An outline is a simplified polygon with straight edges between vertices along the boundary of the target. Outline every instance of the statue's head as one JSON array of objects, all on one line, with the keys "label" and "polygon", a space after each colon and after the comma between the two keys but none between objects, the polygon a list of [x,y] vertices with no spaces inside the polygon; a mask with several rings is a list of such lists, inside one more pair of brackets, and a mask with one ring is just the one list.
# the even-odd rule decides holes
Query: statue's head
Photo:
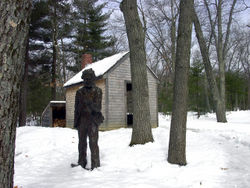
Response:
[{"label": "statue's head", "polygon": [[88,70],[84,70],[82,73],[82,76],[81,77],[83,80],[84,85],[87,87],[91,87],[95,85],[95,80],[97,80],[97,78],[94,71],[91,69],[86,69]]}]

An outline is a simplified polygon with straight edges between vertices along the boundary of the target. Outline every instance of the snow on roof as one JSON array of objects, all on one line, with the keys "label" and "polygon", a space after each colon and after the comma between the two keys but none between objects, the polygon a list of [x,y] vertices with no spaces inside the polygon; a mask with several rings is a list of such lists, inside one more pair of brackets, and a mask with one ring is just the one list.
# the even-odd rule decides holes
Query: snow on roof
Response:
[{"label": "snow on roof", "polygon": [[50,101],[50,103],[66,103],[66,101]]},{"label": "snow on roof", "polygon": [[70,79],[64,84],[64,88],[65,87],[82,82],[83,81],[81,77],[84,70],[90,69],[92,68],[95,73],[96,76],[100,76],[107,72],[110,68],[114,66],[120,59],[128,53],[129,52],[122,52],[120,53],[119,53],[109,57],[103,59],[88,65],[78,73]]}]

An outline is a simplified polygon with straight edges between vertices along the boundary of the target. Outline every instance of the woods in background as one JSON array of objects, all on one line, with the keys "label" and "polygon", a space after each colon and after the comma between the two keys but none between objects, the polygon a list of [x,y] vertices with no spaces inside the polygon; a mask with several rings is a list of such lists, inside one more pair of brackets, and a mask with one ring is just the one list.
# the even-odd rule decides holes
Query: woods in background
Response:
[{"label": "woods in background", "polygon": [[[91,53],[95,61],[123,50],[128,50],[128,43],[126,37],[126,31],[122,14],[118,12],[120,1],[93,0],[89,1],[84,0],[40,1],[33,1],[33,6],[30,25],[28,49],[25,59],[26,66],[23,79],[20,105],[22,114],[20,114],[19,125],[25,125],[25,112],[34,117],[39,117],[50,100],[64,100],[63,83],[81,69],[81,57],[83,53]],[[188,110],[195,111],[198,115],[218,109],[216,101],[221,102],[222,114],[227,110],[249,109],[250,102],[249,49],[249,28],[240,19],[239,15],[248,9],[248,5],[243,1],[230,0],[230,1],[221,0],[216,3],[205,0],[200,2],[195,2],[195,10],[201,25],[207,50],[207,56],[210,61],[214,82],[213,88],[217,88],[217,101],[209,84],[211,79],[206,73],[204,63],[197,39],[193,36],[189,77]],[[159,78],[158,96],[159,112],[171,113],[173,101],[173,88],[176,58],[177,33],[179,13],[179,0],[141,0],[136,3],[145,34],[145,47],[147,55],[147,63]],[[226,121],[224,115],[221,121]]]},{"label": "woods in background", "polygon": [[[195,10],[201,23],[201,29],[204,35],[204,43],[208,50],[204,53],[210,61],[211,71],[213,75],[214,83],[213,87],[217,89],[217,96],[218,100],[213,97],[213,91],[208,83],[211,78],[211,74],[207,75],[205,67],[204,60],[199,49],[198,41],[193,37],[192,47],[191,64],[189,84],[189,100],[188,110],[196,111],[198,114],[216,110],[217,101],[222,110],[222,116],[219,121],[225,122],[225,110],[248,109],[249,98],[247,69],[243,66],[248,67],[247,63],[249,60],[249,52],[246,52],[248,48],[246,36],[249,35],[249,29],[239,16],[250,7],[243,1],[226,1],[222,0],[218,1],[203,0],[205,1],[195,2]],[[167,113],[172,111],[173,91],[173,76],[175,71],[174,66],[176,59],[175,50],[177,35],[176,31],[177,25],[176,19],[179,17],[179,0],[174,0],[168,1],[160,0],[146,1],[142,5],[143,14],[146,21],[144,22],[147,30],[147,38],[146,42],[149,50],[148,57],[151,67],[157,74],[160,80],[159,89],[159,111]],[[243,48],[239,48],[238,39],[243,37],[245,36],[244,42],[245,46],[244,51],[244,58],[240,55]],[[236,83],[242,87],[235,87]]]},{"label": "woods in background", "polygon": [[[146,61],[150,65],[159,78],[159,112],[172,112],[168,160],[171,164],[186,165],[186,119],[188,110],[197,111],[198,117],[202,113],[212,111],[216,112],[218,122],[227,122],[226,115],[226,110],[241,110],[250,109],[250,50],[249,23],[245,23],[236,16],[250,8],[245,1],[227,0],[205,0],[197,2],[193,0],[144,0],[123,0],[121,6],[125,21],[121,19],[117,27],[108,27],[108,21],[111,20],[105,1],[91,0],[33,0],[32,6],[30,0],[16,1],[0,1],[0,34],[1,38],[0,49],[0,120],[0,181],[4,188],[13,187],[15,141],[18,112],[19,110],[19,126],[25,126],[27,112],[29,116],[39,117],[50,100],[64,100],[63,84],[67,79],[80,70],[80,57],[85,53],[90,53],[95,61],[115,53],[127,45],[117,36],[124,32],[128,35],[131,63],[132,77],[134,105],[134,113],[135,121],[130,145],[153,142],[151,127],[149,122],[148,93],[146,73]],[[197,40],[191,40],[192,32],[192,25],[194,25]],[[120,5],[121,1],[113,0],[106,2],[114,2]],[[120,33],[115,29],[123,27]]]},{"label": "woods in background", "polygon": [[50,100],[64,100],[64,93],[63,84],[73,75],[81,70],[81,60],[82,54],[87,53],[92,54],[93,60],[96,61],[113,54],[117,51],[114,48],[115,38],[107,34],[107,24],[110,14],[102,12],[106,3],[97,4],[97,0],[77,0],[71,1],[65,0],[59,1],[45,0],[33,1],[29,33],[29,41],[27,45],[27,51],[25,59],[25,73],[23,77],[20,106],[19,123],[20,126],[25,125],[26,111],[28,116],[39,120],[39,117]]}]

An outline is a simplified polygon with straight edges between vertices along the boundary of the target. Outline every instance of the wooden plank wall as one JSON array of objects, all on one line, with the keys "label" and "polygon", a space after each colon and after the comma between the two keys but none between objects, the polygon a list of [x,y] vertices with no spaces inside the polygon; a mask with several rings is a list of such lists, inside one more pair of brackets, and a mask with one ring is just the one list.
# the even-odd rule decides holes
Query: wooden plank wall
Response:
[{"label": "wooden plank wall", "polygon": [[[66,88],[66,127],[68,127],[73,128],[74,122],[74,111],[75,99],[76,91],[83,85],[76,85],[78,86],[74,86]],[[104,116],[105,119],[105,100],[105,80],[100,80],[96,83],[97,87],[101,88],[103,93],[102,100],[102,112]],[[103,124],[102,126],[104,126]]]},{"label": "wooden plank wall", "polygon": [[[126,127],[127,125],[126,121],[127,105],[126,86],[126,82],[131,81],[130,64],[129,58],[128,58],[123,62],[111,72],[108,76],[108,93],[109,95],[107,103],[108,107],[108,125],[109,129],[117,128],[122,127]],[[159,126],[158,125],[158,110],[157,103],[157,80],[148,69],[147,73],[148,77],[149,89],[150,111],[151,115],[151,122],[153,127]]]}]

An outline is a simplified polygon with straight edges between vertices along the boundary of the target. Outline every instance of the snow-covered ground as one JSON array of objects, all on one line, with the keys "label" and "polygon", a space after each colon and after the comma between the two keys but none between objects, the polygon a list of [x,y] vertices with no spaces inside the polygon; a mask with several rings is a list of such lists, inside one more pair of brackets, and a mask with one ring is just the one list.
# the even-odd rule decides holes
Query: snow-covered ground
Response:
[{"label": "snow-covered ground", "polygon": [[15,185],[19,188],[80,188],[84,187],[99,188],[184,188],[192,187],[221,188],[245,188],[250,187],[250,111],[227,112],[228,123],[216,123],[216,119],[214,114],[210,114],[203,116],[198,119],[191,113],[189,113],[187,125],[188,129],[187,134],[187,166],[181,167],[169,164],[167,160],[170,120],[169,116],[159,115],[159,127],[152,130],[156,142],[130,147],[129,146],[132,129],[122,129],[104,132],[100,132],[99,142],[101,162],[101,167],[92,171],[85,170],[80,167],[73,168],[69,167],[71,163],[76,163],[78,154],[77,148],[78,140],[76,130],[64,128],[21,127],[17,129],[17,135],[15,165]]}]

